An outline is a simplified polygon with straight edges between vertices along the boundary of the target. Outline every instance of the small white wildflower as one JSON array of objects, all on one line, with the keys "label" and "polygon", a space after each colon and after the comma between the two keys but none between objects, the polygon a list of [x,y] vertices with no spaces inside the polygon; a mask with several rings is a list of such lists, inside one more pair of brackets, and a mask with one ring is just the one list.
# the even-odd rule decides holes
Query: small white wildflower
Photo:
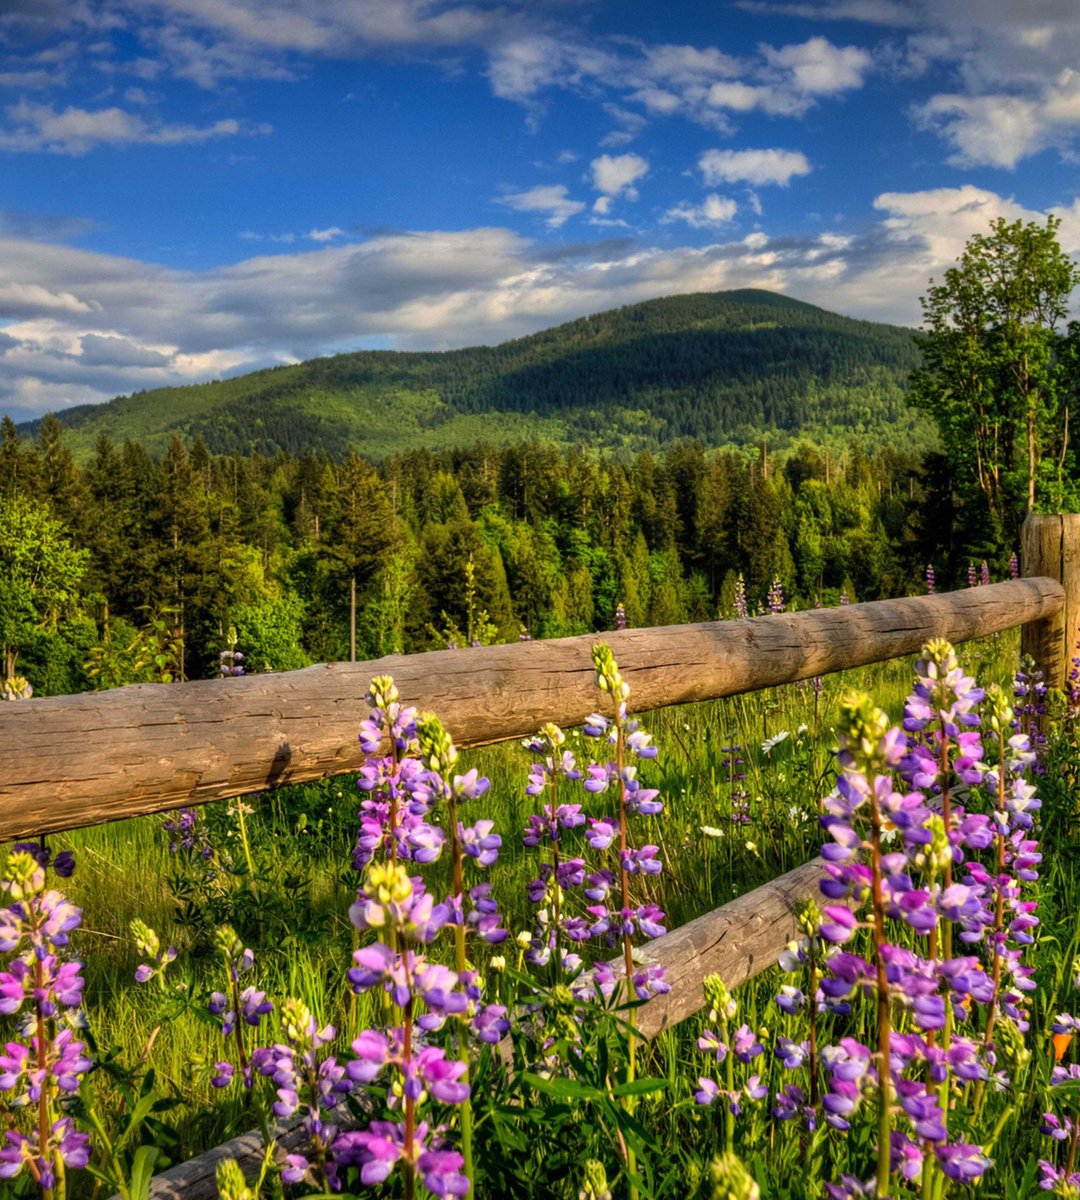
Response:
[{"label": "small white wildflower", "polygon": [[752,841],[747,840],[745,844],[746,850],[751,853],[756,853],[757,851],[756,843]]},{"label": "small white wildflower", "polygon": [[763,754],[768,755],[779,745],[781,744],[791,736],[789,731],[782,730],[763,742],[761,748]]},{"label": "small white wildflower", "polygon": [[707,838],[718,839],[725,837],[723,830],[714,826],[702,825],[701,831]]},{"label": "small white wildflower", "polygon": [[516,939],[517,943],[521,948],[526,949],[530,947],[532,942],[532,935],[529,931],[523,930],[518,934]]}]

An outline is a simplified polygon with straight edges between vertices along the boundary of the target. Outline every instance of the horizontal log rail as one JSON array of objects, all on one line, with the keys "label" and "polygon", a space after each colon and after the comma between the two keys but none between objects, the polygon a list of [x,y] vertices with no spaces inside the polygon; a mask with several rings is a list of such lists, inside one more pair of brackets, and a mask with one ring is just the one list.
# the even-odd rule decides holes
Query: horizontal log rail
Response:
[{"label": "horizontal log rail", "polygon": [[[356,737],[372,675],[393,674],[404,701],[438,713],[461,747],[477,746],[528,735],[543,721],[576,726],[601,703],[592,678],[591,649],[598,635],[322,665],[290,672],[175,684],[143,684],[108,691],[0,704],[0,840],[57,832],[356,771],[364,759]],[[636,712],[733,695],[916,653],[933,636],[960,642],[1024,625],[1060,619],[1066,592],[1055,579],[1038,576],[954,592],[740,620],[604,633],[632,687]]]}]

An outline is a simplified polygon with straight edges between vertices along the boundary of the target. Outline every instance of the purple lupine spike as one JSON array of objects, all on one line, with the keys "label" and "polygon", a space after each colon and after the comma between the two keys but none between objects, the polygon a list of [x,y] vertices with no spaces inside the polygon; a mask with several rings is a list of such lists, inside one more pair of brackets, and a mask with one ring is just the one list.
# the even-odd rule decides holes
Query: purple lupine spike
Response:
[{"label": "purple lupine spike", "polygon": [[735,605],[736,617],[741,620],[746,619],[748,615],[748,607],[745,582],[743,575],[740,573],[736,580],[734,601]]},{"label": "purple lupine spike", "polygon": [[933,563],[927,563],[925,575],[927,588],[927,593],[931,595],[935,594],[936,586],[935,570]]}]

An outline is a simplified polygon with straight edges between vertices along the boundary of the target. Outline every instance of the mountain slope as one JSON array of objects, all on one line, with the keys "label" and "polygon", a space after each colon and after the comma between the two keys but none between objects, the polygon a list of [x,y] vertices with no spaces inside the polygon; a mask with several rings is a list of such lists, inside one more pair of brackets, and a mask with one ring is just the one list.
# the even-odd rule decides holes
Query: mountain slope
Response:
[{"label": "mountain slope", "polygon": [[808,304],[765,291],[749,290],[670,297],[608,311],[496,346],[437,352],[360,351],[199,385],[154,390],[59,413],[76,454],[88,453],[99,433],[134,438],[155,452],[175,433],[204,437],[214,452],[269,452],[315,448],[339,454],[352,442],[373,459],[409,447],[466,445],[481,439],[504,443],[534,436],[636,449],[694,436],[710,444],[745,441],[766,433],[849,434],[922,433],[922,425],[904,401],[907,375],[918,359],[910,330],[845,318]]}]

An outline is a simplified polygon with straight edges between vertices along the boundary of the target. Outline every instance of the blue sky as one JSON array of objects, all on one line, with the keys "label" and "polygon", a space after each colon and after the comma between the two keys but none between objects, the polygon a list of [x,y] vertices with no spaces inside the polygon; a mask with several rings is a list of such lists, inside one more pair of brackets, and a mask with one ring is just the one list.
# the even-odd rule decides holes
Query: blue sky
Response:
[{"label": "blue sky", "polygon": [[850,315],[917,325],[920,295],[994,215],[1035,221],[1056,212],[1065,249],[1080,252],[1080,5],[1073,0],[530,0],[0,0],[0,411],[20,419],[137,390],[204,379],[349,348],[439,348],[505,340],[590,312],[657,296],[747,286],[769,287]]}]

